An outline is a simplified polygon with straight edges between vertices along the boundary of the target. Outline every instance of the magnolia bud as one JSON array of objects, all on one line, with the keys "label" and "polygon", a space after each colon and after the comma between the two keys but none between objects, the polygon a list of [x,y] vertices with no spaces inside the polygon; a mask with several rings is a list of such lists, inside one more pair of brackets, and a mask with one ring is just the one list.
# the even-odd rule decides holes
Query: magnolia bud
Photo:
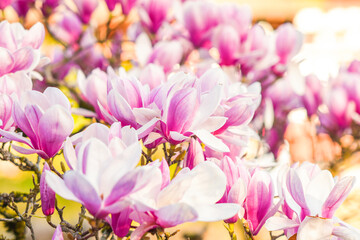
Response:
[{"label": "magnolia bud", "polygon": [[45,179],[46,177],[46,170],[50,170],[50,169],[47,163],[45,163],[40,181],[40,191],[42,206],[42,210],[44,215],[49,216],[47,215],[51,215],[54,213],[55,203],[55,193],[47,184]]}]

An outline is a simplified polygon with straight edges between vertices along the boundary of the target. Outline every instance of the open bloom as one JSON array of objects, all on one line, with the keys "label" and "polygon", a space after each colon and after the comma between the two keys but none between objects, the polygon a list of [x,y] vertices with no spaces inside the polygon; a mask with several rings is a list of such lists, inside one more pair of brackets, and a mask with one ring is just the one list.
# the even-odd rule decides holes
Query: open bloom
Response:
[{"label": "open bloom", "polygon": [[[320,169],[317,165],[309,163],[304,163],[300,166],[296,165],[279,175],[279,193],[284,197],[284,201],[282,207],[284,214],[279,217],[271,217],[267,223],[267,228],[270,230],[285,230],[285,234],[289,237],[299,232],[304,221],[306,222],[309,217],[327,219],[332,221],[335,211],[342,203],[350,192],[355,181],[355,177],[344,177],[338,180],[334,179],[329,171]],[[282,224],[277,224],[282,221]]]},{"label": "open bloom", "polygon": [[71,134],[74,126],[74,121],[70,113],[71,109],[69,100],[66,97],[59,89],[50,87],[42,93],[33,90],[25,92],[21,95],[20,100],[14,102],[12,116],[16,124],[29,138],[28,139],[14,132],[8,132],[0,129],[0,134],[8,139],[23,143],[29,146],[32,149],[27,149],[13,145],[13,148],[17,151],[24,154],[29,154],[36,153],[44,159],[48,159],[54,156],[61,148],[65,139]]},{"label": "open bloom", "polygon": [[134,211],[130,214],[130,218],[142,224],[135,230],[131,236],[135,240],[139,240],[148,230],[159,227],[165,228],[172,227],[185,222],[202,221],[217,221],[229,218],[235,215],[239,210],[238,204],[216,204],[223,194],[226,187],[226,180],[224,175],[218,167],[213,162],[203,162],[198,165],[191,171],[187,168],[182,169],[173,180],[157,194],[154,201],[147,202],[142,206],[135,207]]},{"label": "open bloom", "polygon": [[0,24],[0,33],[2,37],[0,40],[0,54],[2,61],[0,68],[0,76],[9,73],[13,73],[19,71],[24,71],[29,72],[33,70],[39,63],[40,59],[40,54],[39,49],[44,39],[45,33],[44,26],[40,23],[36,24],[28,30],[25,30],[23,26],[19,23],[10,23],[6,21],[2,21]]},{"label": "open bloom", "polygon": [[137,139],[135,130],[128,127],[124,129],[122,139],[115,137],[107,144],[102,140],[92,137],[78,145],[77,143],[76,152],[69,138],[64,149],[64,155],[68,164],[71,169],[64,174],[62,179],[53,173],[47,172],[46,180],[50,187],[59,195],[67,199],[79,202],[84,205],[91,214],[99,218],[104,218],[110,213],[118,213],[133,203],[134,199],[131,199],[131,194],[143,189],[150,189],[154,186],[161,185],[161,173],[157,168],[150,166],[139,167],[135,168],[139,161],[141,154],[141,147],[138,141],[126,146],[126,138]]}]

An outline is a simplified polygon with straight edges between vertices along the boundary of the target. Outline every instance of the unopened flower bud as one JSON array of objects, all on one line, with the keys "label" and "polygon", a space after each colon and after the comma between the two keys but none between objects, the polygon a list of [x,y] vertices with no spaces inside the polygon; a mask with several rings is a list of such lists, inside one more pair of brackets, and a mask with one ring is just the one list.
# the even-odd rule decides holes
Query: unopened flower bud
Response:
[{"label": "unopened flower bud", "polygon": [[55,193],[47,184],[45,180],[46,176],[46,170],[50,170],[50,169],[47,163],[45,163],[40,181],[40,188],[41,202],[43,214],[47,216],[50,215],[52,215],[54,213],[55,203]]}]

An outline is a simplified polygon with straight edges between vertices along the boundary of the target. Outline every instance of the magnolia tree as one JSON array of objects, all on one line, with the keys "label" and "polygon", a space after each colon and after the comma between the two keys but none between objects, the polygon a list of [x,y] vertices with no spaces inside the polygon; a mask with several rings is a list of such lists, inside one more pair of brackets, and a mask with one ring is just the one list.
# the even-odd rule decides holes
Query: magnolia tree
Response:
[{"label": "magnolia tree", "polygon": [[[0,159],[11,163],[21,170],[33,172],[32,187],[29,192],[14,192],[0,194],[0,220],[16,239],[24,239],[27,230],[33,239],[37,239],[33,218],[43,215],[43,224],[54,231],[53,239],[60,240],[65,232],[70,239],[145,239],[154,234],[159,239],[170,239],[177,233],[166,230],[186,222],[202,221],[206,222],[223,221],[231,239],[253,239],[264,226],[273,240],[285,236],[289,239],[360,239],[360,232],[334,216],[336,209],[342,204],[354,185],[354,177],[334,178],[331,173],[310,162],[281,165],[275,161],[265,163],[261,160],[268,153],[278,156],[289,121],[287,117],[292,110],[302,107],[306,109],[310,119],[317,119],[319,133],[327,134],[334,144],[341,145],[342,136],[352,136],[353,140],[342,152],[353,153],[357,151],[358,128],[360,105],[358,90],[360,81],[360,63],[355,61],[347,68],[341,70],[338,77],[329,81],[326,89],[315,76],[300,76],[294,56],[300,51],[303,37],[290,23],[283,24],[274,31],[264,30],[261,23],[252,25],[252,13],[248,7],[234,4],[203,1],[149,0],[75,0],[71,1],[47,0],[9,0],[0,2],[4,18],[0,25],[0,79]],[[56,201],[60,197],[82,204],[77,223],[73,224],[63,215],[67,208]],[[17,13],[20,23],[10,23],[5,19],[11,8]],[[26,29],[21,23],[30,26],[29,15],[36,15],[39,22]],[[244,236],[235,236],[234,223],[243,228]],[[250,142],[258,141],[259,150],[253,155]],[[345,158],[341,154],[332,160],[334,165]],[[26,157],[29,153],[38,157],[35,161]],[[284,231],[280,236],[272,234],[276,230]]]}]

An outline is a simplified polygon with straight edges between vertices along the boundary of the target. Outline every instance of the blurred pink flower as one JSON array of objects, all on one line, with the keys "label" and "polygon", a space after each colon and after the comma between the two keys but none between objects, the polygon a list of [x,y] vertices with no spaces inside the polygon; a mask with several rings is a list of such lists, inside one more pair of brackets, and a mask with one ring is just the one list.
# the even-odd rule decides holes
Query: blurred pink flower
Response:
[{"label": "blurred pink flower", "polygon": [[6,21],[2,21],[0,24],[0,33],[2,37],[0,40],[0,54],[3,63],[0,67],[0,77],[6,74],[21,71],[29,72],[33,70],[39,64],[40,58],[40,54],[39,49],[44,39],[45,33],[44,27],[41,23],[37,23],[32,27],[26,31],[20,23],[10,23]]},{"label": "blurred pink flower", "polygon": [[97,7],[99,3],[98,0],[73,0],[78,10],[78,14],[83,23],[87,24],[90,22],[91,16],[94,11]]}]

